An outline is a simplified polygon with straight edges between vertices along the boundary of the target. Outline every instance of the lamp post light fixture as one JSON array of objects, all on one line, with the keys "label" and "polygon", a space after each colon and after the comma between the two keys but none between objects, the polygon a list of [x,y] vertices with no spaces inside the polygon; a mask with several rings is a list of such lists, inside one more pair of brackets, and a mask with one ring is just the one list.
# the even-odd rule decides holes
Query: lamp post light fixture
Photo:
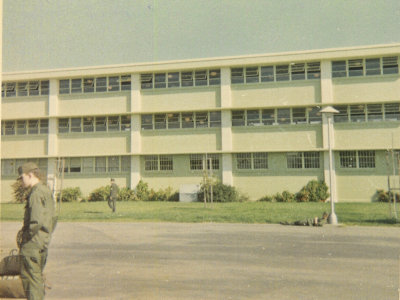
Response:
[{"label": "lamp post light fixture", "polygon": [[328,138],[329,160],[329,184],[330,196],[331,208],[331,212],[328,219],[328,223],[330,224],[337,225],[338,223],[337,217],[335,213],[334,201],[332,187],[332,172],[333,166],[332,153],[331,138],[332,118],[334,114],[339,113],[339,111],[335,109],[331,106],[328,106],[320,110],[321,114],[326,116],[327,117],[328,129]]}]

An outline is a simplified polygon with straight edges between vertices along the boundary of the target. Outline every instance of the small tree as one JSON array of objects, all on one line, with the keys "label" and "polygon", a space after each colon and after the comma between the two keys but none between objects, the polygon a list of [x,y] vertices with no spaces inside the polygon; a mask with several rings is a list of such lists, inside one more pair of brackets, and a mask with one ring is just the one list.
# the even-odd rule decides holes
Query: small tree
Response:
[{"label": "small tree", "polygon": [[[79,201],[82,197],[82,193],[79,187],[72,187],[70,188],[66,188],[62,190],[62,197],[61,201],[64,202],[75,202]],[[60,199],[60,193],[58,193],[57,196],[57,201],[61,200]]]}]

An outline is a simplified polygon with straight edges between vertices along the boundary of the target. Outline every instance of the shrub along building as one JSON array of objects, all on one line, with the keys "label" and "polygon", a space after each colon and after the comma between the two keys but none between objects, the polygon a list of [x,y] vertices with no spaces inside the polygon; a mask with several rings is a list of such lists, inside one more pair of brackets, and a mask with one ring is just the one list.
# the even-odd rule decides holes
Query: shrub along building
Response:
[{"label": "shrub along building", "polygon": [[[323,107],[332,106],[340,112],[334,116],[331,141],[334,161],[332,171],[334,199],[340,201],[370,201],[377,189],[387,189],[387,149],[400,149],[400,111],[399,44],[385,45],[207,59],[202,59],[41,71],[9,73],[3,73],[2,96],[1,152],[2,166],[2,201],[12,200],[11,185],[15,179],[18,166],[27,160],[36,162],[46,171],[50,184],[56,173],[58,158],[65,158],[64,187],[80,187],[85,195],[100,186],[107,185],[110,177],[115,178],[118,185],[134,188],[141,178],[155,189],[169,187],[177,190],[183,185],[201,183],[204,168],[212,166],[213,173],[221,182],[234,186],[254,200],[266,195],[284,191],[296,192],[310,180],[325,180],[329,186],[328,125],[326,117],[319,113]],[[209,159],[206,167],[204,157]]]}]

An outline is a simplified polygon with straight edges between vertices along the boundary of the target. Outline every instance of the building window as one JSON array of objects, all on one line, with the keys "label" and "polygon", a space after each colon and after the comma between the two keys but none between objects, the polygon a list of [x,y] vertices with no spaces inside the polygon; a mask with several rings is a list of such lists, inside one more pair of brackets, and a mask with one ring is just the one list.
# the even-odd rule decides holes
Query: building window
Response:
[{"label": "building window", "polygon": [[294,152],[292,153],[287,153],[287,167],[290,168],[300,168],[300,170],[303,166],[302,161],[302,152]]},{"label": "building window", "polygon": [[70,164],[69,169],[71,173],[80,173],[81,171],[81,158],[70,158],[69,162]]},{"label": "building window", "polygon": [[332,61],[332,77],[346,77],[363,76],[394,74],[398,74],[398,56],[393,56],[389,57],[376,58],[358,59],[354,59],[346,61]]},{"label": "building window", "polygon": [[108,162],[108,172],[119,172],[120,168],[120,157],[118,156],[111,156],[107,158]]},{"label": "building window", "polygon": [[179,72],[174,72],[172,73],[168,73],[168,88],[179,87],[180,87],[179,74]]},{"label": "building window", "polygon": [[288,108],[284,108],[286,109],[277,109],[277,120],[278,124],[290,124],[291,122],[290,113],[290,109]]},{"label": "building window", "polygon": [[108,119],[107,123],[108,127],[108,131],[118,131],[120,130],[119,121],[119,116],[109,116]]},{"label": "building window", "polygon": [[107,130],[107,118],[105,117],[96,117],[95,120],[95,126],[96,132],[103,132]]},{"label": "building window", "polygon": [[231,71],[231,83],[234,84],[244,83],[244,73],[243,68],[232,68]]},{"label": "building window", "polygon": [[157,73],[153,76],[155,76],[155,88],[166,88],[166,74],[164,73]]},{"label": "building window", "polygon": [[144,157],[145,165],[145,170],[148,171],[158,171],[158,156],[156,155],[149,155]]},{"label": "building window", "polygon": [[221,81],[221,76],[219,68],[214,70],[209,70],[209,85],[220,85]]},{"label": "building window", "polygon": [[129,75],[122,75],[121,78],[121,90],[131,90],[131,76]]},{"label": "building window", "polygon": [[384,103],[385,119],[387,121],[399,121],[400,119],[400,104],[398,103],[386,103],[385,105]]},{"label": "building window", "polygon": [[144,156],[145,166],[145,170],[148,171],[172,171],[173,169],[173,157],[170,155],[146,155],[148,156]]},{"label": "building window", "polygon": [[70,92],[70,80],[68,79],[64,80],[59,80],[59,93],[62,94],[69,94]]},{"label": "building window", "polygon": [[292,111],[292,119],[294,124],[303,124],[307,123],[306,110],[306,108],[302,107],[304,108],[293,108]]},{"label": "building window", "polygon": [[273,82],[274,80],[274,66],[262,66],[261,69],[261,82]]},{"label": "building window", "polygon": [[195,113],[196,123],[196,128],[207,128],[208,126],[208,112],[197,112]]},{"label": "building window", "polygon": [[48,133],[49,125],[49,120],[47,119],[41,119],[40,122],[40,134],[46,134]]},{"label": "building window", "polygon": [[212,170],[219,170],[220,166],[220,162],[219,161],[220,159],[218,154],[191,154],[190,157],[190,170],[194,171],[199,170],[204,170],[206,165],[209,170],[212,166]]},{"label": "building window", "polygon": [[94,130],[94,117],[84,117],[83,120],[83,132],[93,132]]},{"label": "building window", "polygon": [[320,153],[318,152],[290,152],[286,154],[287,158],[287,167],[291,169],[303,169],[320,168]]},{"label": "building window", "polygon": [[232,126],[245,126],[245,111],[243,110],[236,110],[232,111]]},{"label": "building window", "polygon": [[17,94],[19,97],[23,96],[27,96],[28,94],[28,82],[18,82],[17,89]]},{"label": "building window", "polygon": [[122,156],[121,159],[121,171],[124,172],[130,172],[131,170],[131,157],[129,156]]},{"label": "building window", "polygon": [[360,168],[375,168],[375,151],[358,151],[359,167]]},{"label": "building window", "polygon": [[306,109],[308,113],[308,121],[310,124],[314,124],[321,123],[322,121],[322,115],[320,112],[320,107],[309,107]]},{"label": "building window", "polygon": [[80,118],[71,118],[71,132],[81,132],[82,130],[82,119]]},{"label": "building window", "polygon": [[335,106],[334,108],[339,111],[337,114],[334,114],[334,121],[335,123],[339,123],[348,122],[349,120],[348,110],[348,106]]},{"label": "building window", "polygon": [[71,82],[71,93],[82,93],[82,79],[72,79]]},{"label": "building window", "polygon": [[190,87],[194,85],[193,76],[193,72],[182,72],[181,75],[181,79],[182,87]]},{"label": "building window", "polygon": [[165,114],[155,114],[154,117],[154,128],[157,129],[166,129],[167,127],[167,115]]},{"label": "building window", "polygon": [[141,89],[152,89],[153,87],[153,74],[142,74],[140,75],[141,79]]},{"label": "building window", "polygon": [[375,168],[375,151],[368,150],[366,151],[341,151],[339,152],[340,160],[340,167],[343,168]]},{"label": "building window", "polygon": [[264,109],[260,112],[262,112],[262,124],[265,125],[273,125],[275,122],[275,109]]},{"label": "building window", "polygon": [[207,86],[208,84],[208,72],[205,70],[198,70],[200,71],[195,71],[195,86]]},{"label": "building window", "polygon": [[382,104],[368,104],[367,107],[367,114],[368,120],[369,122],[382,121],[383,119],[383,115]]},{"label": "building window", "polygon": [[192,112],[186,112],[188,113],[183,113],[181,114],[181,118],[182,128],[194,128],[194,113]]},{"label": "building window", "polygon": [[398,67],[398,56],[394,56],[392,57],[383,57],[382,60],[383,70],[383,74],[396,74],[399,72]]},{"label": "building window", "polygon": [[58,120],[58,132],[61,133],[68,133],[69,131],[69,119],[67,118],[62,118]]},{"label": "building window", "polygon": [[82,158],[82,173],[93,173],[94,171],[94,157],[86,157]]},{"label": "building window", "polygon": [[305,64],[303,63],[296,63],[291,65],[291,79],[294,80],[304,80],[305,78]]},{"label": "building window", "polygon": [[91,93],[95,91],[94,78],[84,78],[83,81],[84,89],[84,93]]},{"label": "building window", "polygon": [[95,172],[98,173],[105,173],[107,169],[106,168],[106,157],[96,157],[95,160]]},{"label": "building window", "polygon": [[107,77],[98,77],[100,78],[96,78],[96,92],[106,92],[108,91],[107,84]]},{"label": "building window", "polygon": [[16,95],[16,83],[14,82],[8,82],[10,83],[6,83],[6,97],[15,97]]},{"label": "building window", "polygon": [[28,123],[24,120],[18,120],[16,123],[16,134],[19,135],[26,135],[27,131],[26,123]]},{"label": "building window", "polygon": [[276,68],[276,81],[288,81],[290,79],[289,76],[289,65],[277,65]]},{"label": "building window", "polygon": [[180,114],[178,113],[171,113],[167,114],[167,119],[168,129],[176,129],[180,128]]},{"label": "building window", "polygon": [[351,122],[365,122],[365,105],[350,105],[350,118]]},{"label": "building window", "polygon": [[332,77],[334,78],[341,77],[345,77],[347,76],[346,67],[346,61],[333,61],[332,64]]},{"label": "building window", "polygon": [[253,153],[253,165],[254,169],[267,169],[268,167],[268,153],[262,152],[258,153]]},{"label": "building window", "polygon": [[235,155],[237,156],[236,157],[237,169],[251,169],[251,153],[239,153]]},{"label": "building window", "polygon": [[318,152],[305,152],[303,153],[304,157],[304,168],[320,168],[320,153]]},{"label": "building window", "polygon": [[210,118],[210,127],[221,127],[221,112],[219,111],[215,111],[213,112],[209,112]]},{"label": "building window", "polygon": [[321,73],[320,66],[320,62],[309,62],[311,63],[307,63],[307,79],[311,80],[316,79],[320,79],[320,71]]},{"label": "building window", "polygon": [[258,110],[247,110],[247,126],[252,126],[259,125],[260,123],[260,111]]},{"label": "building window", "polygon": [[168,171],[173,170],[173,157],[170,155],[161,155],[159,156],[160,166],[160,171]]},{"label": "building window", "polygon": [[268,153],[263,152],[257,153],[258,152],[254,153],[237,153],[236,156],[236,166],[238,170],[248,170],[267,169],[268,167]]},{"label": "building window", "polygon": [[258,67],[247,67],[246,70],[246,83],[258,83],[259,81],[259,72]]},{"label": "building window", "polygon": [[361,59],[355,59],[353,60],[349,60],[348,63],[348,73],[349,77],[359,76],[363,76],[363,60]]},{"label": "building window", "polygon": [[129,115],[122,115],[121,118],[121,131],[130,131],[131,129],[131,116]]},{"label": "building window", "polygon": [[381,69],[380,58],[373,58],[371,59],[366,59],[366,74],[367,76],[374,75],[380,75],[381,73]]},{"label": "building window", "polygon": [[147,115],[141,115],[141,126],[142,130],[152,130],[153,128],[153,115],[149,114],[145,114]]},{"label": "building window", "polygon": [[28,120],[28,134],[38,134],[39,132],[39,120]]}]

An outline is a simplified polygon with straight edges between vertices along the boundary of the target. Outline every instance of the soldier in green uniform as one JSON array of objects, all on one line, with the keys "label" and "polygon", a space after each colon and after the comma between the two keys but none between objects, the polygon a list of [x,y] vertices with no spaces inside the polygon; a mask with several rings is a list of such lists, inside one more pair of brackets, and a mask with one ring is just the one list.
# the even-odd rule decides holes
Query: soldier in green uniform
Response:
[{"label": "soldier in green uniform", "polygon": [[18,235],[20,238],[19,242],[21,262],[21,272],[20,274],[23,286],[27,299],[32,300],[37,300],[44,299],[44,288],[43,271],[47,259],[48,249],[52,234],[56,224],[55,207],[51,192],[47,186],[42,183],[40,171],[38,167],[35,163],[28,162],[19,167],[18,171],[24,187],[31,189],[25,207],[24,222],[23,227]]},{"label": "soldier in green uniform", "polygon": [[286,225],[305,226],[318,226],[318,227],[322,226],[327,223],[327,220],[329,215],[325,212],[324,212],[321,218],[315,217],[312,219],[308,219],[296,221],[291,223],[292,222],[282,222],[279,224]]},{"label": "soldier in green uniform", "polygon": [[112,212],[115,212],[116,210],[116,201],[118,197],[119,188],[118,188],[117,184],[116,184],[114,179],[112,177],[111,182],[110,191],[110,195],[108,200],[108,204],[109,206],[112,210]]}]

